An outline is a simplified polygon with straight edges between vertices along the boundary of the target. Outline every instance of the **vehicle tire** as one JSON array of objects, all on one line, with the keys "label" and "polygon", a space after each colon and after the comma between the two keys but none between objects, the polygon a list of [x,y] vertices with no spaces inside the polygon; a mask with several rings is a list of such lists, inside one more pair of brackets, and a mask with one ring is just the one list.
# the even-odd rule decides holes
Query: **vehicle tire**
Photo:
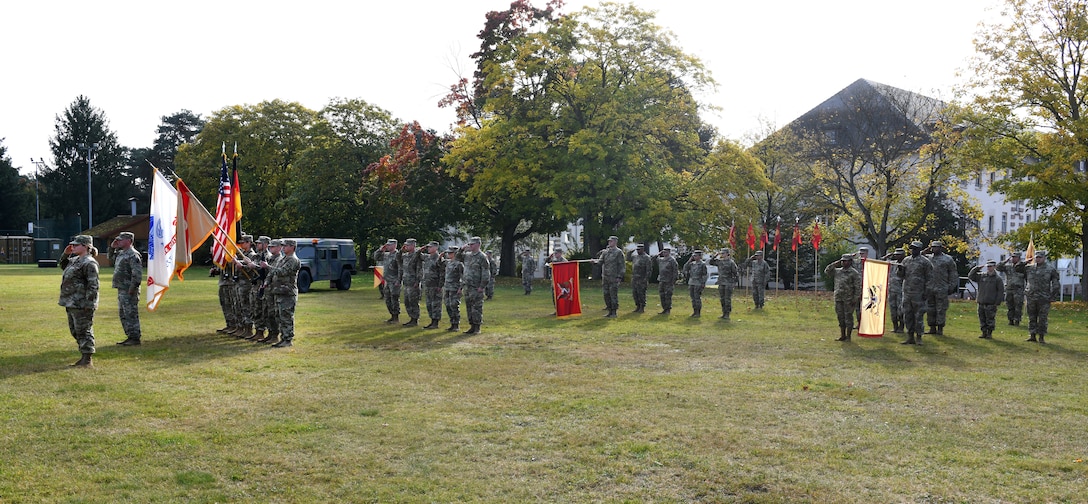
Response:
[{"label": "vehicle tire", "polygon": [[300,270],[298,274],[297,281],[298,291],[301,293],[305,293],[309,291],[312,282],[312,278],[308,270]]},{"label": "vehicle tire", "polygon": [[351,288],[351,270],[342,270],[340,273],[340,280],[336,281],[336,286],[337,290],[347,290]]}]

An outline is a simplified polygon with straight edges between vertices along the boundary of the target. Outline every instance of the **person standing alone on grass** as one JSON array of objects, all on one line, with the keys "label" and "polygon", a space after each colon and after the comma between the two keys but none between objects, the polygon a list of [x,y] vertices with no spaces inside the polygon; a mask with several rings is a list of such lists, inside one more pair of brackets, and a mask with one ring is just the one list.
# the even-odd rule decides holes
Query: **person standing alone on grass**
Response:
[{"label": "person standing alone on grass", "polygon": [[112,287],[117,290],[118,305],[121,324],[126,335],[126,339],[116,344],[124,346],[141,345],[141,328],[139,314],[140,286],[143,280],[141,256],[133,247],[134,234],[130,232],[122,232],[113,240],[112,247],[118,250],[114,263],[114,271],[112,281]]},{"label": "person standing alone on grass", "polygon": [[980,271],[984,266],[974,266],[968,274],[969,280],[977,283],[977,294],[976,299],[978,306],[977,311],[979,319],[981,334],[980,339],[992,339],[992,335],[995,328],[995,320],[997,308],[1001,301],[1004,288],[1002,280],[996,273],[996,261],[990,260],[985,263],[985,272]]},{"label": "person standing alone on grass", "polygon": [[99,268],[95,257],[98,251],[93,247],[91,235],[77,235],[65,250],[59,264],[64,270],[60,288],[59,305],[66,308],[68,323],[71,335],[76,341],[82,357],[71,366],[84,367],[92,367],[92,356],[96,350],[93,329],[93,321],[99,298]]},{"label": "person standing alone on grass", "polygon": [[840,337],[835,341],[850,341],[855,319],[854,313],[859,309],[862,289],[862,280],[861,275],[853,265],[853,254],[843,254],[840,259],[829,264],[824,271],[825,276],[834,276],[834,296],[835,310],[840,330]]}]

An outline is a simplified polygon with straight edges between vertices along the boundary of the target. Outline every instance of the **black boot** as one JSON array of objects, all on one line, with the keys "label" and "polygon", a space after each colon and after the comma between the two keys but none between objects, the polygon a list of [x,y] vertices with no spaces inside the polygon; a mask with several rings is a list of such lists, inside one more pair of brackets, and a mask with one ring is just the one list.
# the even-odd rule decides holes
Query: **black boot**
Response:
[{"label": "black boot", "polygon": [[402,325],[405,327],[413,327],[417,326],[418,319],[416,318],[410,318],[410,320]]},{"label": "black boot", "polygon": [[397,315],[392,315],[389,319],[385,321],[385,323],[390,324],[394,324],[399,322],[399,314],[395,314]]},{"label": "black boot", "polygon": [[82,353],[81,358],[69,366],[76,367],[93,367],[92,360],[92,353]]},{"label": "black boot", "polygon": [[450,332],[454,332],[459,331],[459,324],[457,323],[451,323],[451,326],[445,331]]},{"label": "black boot", "polygon": [[1045,344],[1045,334],[1041,333],[1038,336],[1038,342],[1041,344]]},{"label": "black boot", "polygon": [[944,325],[938,325],[937,328],[937,335],[944,335],[943,331]]},{"label": "black boot", "polygon": [[425,329],[435,329],[439,327],[439,323],[438,319],[431,319],[431,323],[428,325],[423,328]]},{"label": "black boot", "polygon": [[908,339],[900,343],[906,345],[911,345],[916,344],[915,337],[915,333],[913,332],[909,332],[908,335]]},{"label": "black boot", "polygon": [[470,329],[464,332],[464,334],[475,335],[475,334],[479,334],[480,330],[480,326],[477,324],[470,324]]},{"label": "black boot", "polygon": [[929,330],[924,333],[926,334],[937,334],[937,326],[933,325],[929,325]]},{"label": "black boot", "polygon": [[1035,342],[1037,341],[1036,336],[1033,332],[1028,339],[1024,341],[1029,342]]}]

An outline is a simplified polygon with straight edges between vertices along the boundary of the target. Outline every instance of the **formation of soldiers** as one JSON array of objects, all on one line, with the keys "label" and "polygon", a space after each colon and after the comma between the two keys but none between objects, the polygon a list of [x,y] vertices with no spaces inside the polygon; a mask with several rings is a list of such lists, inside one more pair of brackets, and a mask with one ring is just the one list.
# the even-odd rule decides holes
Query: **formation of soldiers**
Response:
[{"label": "formation of soldiers", "polygon": [[423,329],[435,329],[440,327],[443,305],[451,324],[447,331],[460,331],[460,303],[463,295],[469,327],[464,334],[479,334],[483,320],[483,301],[492,297],[497,263],[489,258],[487,253],[480,250],[481,241],[480,237],[472,237],[464,247],[451,246],[442,254],[438,253],[439,244],[433,241],[419,249],[414,238],[407,239],[402,247],[398,248],[398,240],[391,238],[373,253],[374,262],[382,267],[383,283],[383,295],[390,317],[385,323],[392,324],[399,323],[402,291],[404,307],[409,319],[403,326],[417,327],[420,316],[419,304],[421,291],[425,294],[426,305],[430,323]]},{"label": "formation of soldiers", "polygon": [[298,296],[297,275],[302,263],[294,253],[298,243],[292,239],[272,239],[267,236],[259,236],[255,241],[253,235],[243,234],[238,243],[240,250],[235,261],[222,270],[218,281],[220,302],[226,325],[216,332],[243,339],[272,345],[277,348],[293,346],[294,332],[294,316]]}]

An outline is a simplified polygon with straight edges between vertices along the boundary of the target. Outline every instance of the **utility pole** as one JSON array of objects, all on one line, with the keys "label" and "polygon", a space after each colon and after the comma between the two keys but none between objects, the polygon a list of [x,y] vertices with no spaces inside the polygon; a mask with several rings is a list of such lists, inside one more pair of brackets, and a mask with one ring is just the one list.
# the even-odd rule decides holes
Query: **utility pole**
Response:
[{"label": "utility pole", "polygon": [[86,150],[86,154],[85,158],[87,163],[88,203],[88,229],[93,227],[92,201],[91,180],[91,171],[93,155],[94,151],[100,150],[100,144],[96,142],[90,145],[79,143],[77,147],[82,155],[82,150]]}]

